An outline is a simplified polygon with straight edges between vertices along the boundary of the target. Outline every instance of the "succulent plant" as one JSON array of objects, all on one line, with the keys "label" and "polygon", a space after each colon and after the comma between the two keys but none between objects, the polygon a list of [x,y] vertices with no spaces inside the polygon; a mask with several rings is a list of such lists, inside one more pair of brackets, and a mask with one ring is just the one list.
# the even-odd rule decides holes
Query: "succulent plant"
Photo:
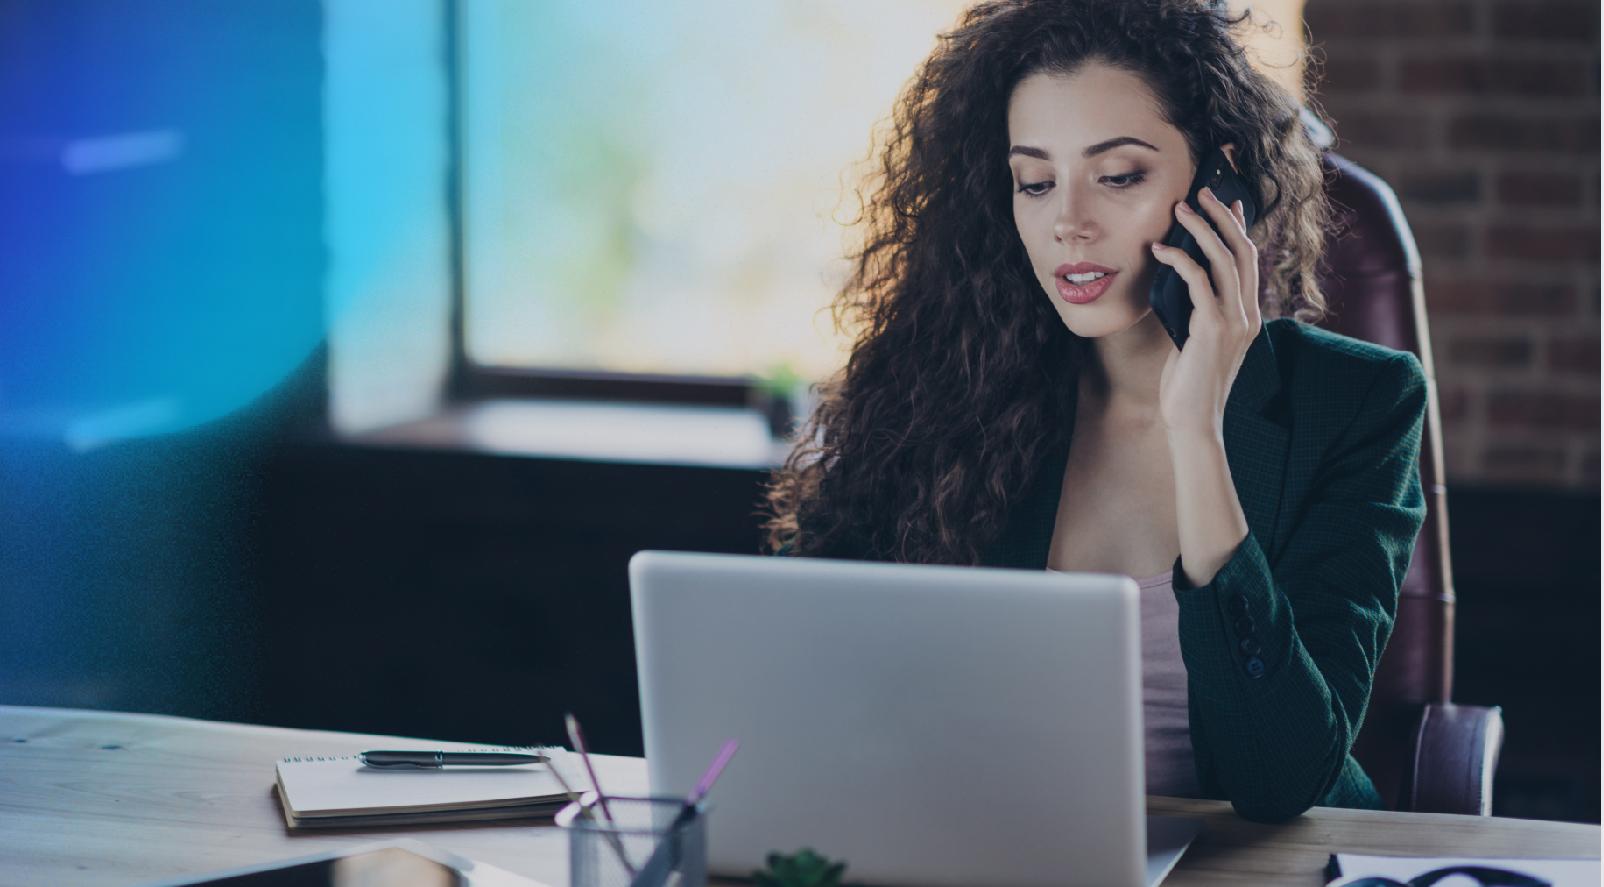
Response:
[{"label": "succulent plant", "polygon": [[845,862],[833,862],[810,848],[805,848],[789,856],[777,852],[767,855],[767,869],[752,873],[756,887],[839,887],[846,866]]}]

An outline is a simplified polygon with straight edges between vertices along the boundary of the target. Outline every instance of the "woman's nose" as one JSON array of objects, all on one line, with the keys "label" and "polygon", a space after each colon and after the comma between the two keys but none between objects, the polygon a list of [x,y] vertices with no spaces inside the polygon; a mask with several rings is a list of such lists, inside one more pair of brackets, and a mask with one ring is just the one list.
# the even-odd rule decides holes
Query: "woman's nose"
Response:
[{"label": "woman's nose", "polygon": [[1058,213],[1054,223],[1055,240],[1062,243],[1071,240],[1084,240],[1095,236],[1097,227],[1087,210],[1086,201],[1067,194],[1060,204]]}]

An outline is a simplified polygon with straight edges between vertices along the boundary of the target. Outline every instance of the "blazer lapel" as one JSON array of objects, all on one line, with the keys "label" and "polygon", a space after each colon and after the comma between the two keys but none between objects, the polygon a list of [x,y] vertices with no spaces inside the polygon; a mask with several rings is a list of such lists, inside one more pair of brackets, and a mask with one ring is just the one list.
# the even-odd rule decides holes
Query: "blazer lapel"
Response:
[{"label": "blazer lapel", "polygon": [[1284,482],[1290,432],[1284,421],[1288,411],[1275,409],[1282,386],[1280,369],[1268,325],[1264,325],[1251,345],[1235,380],[1225,410],[1224,441],[1228,462],[1238,497],[1251,530],[1268,557],[1275,549],[1275,535]]}]

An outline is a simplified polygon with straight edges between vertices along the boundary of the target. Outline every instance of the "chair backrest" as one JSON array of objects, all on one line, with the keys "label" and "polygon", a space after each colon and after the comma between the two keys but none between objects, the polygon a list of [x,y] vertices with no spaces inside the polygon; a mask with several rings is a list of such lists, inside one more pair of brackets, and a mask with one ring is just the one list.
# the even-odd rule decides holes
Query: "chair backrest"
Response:
[{"label": "chair backrest", "polygon": [[1420,272],[1420,259],[1413,237],[1393,190],[1375,175],[1329,150],[1331,132],[1307,113],[1304,121],[1322,152],[1327,191],[1336,214],[1320,279],[1331,313],[1320,325],[1339,333],[1416,354],[1426,373],[1429,397],[1419,464],[1428,513],[1401,591],[1393,633],[1378,668],[1367,718],[1353,750],[1388,804],[1395,806],[1411,771],[1414,734],[1424,704],[1448,702],[1452,687],[1452,636],[1454,597],[1449,555],[1440,416]]}]

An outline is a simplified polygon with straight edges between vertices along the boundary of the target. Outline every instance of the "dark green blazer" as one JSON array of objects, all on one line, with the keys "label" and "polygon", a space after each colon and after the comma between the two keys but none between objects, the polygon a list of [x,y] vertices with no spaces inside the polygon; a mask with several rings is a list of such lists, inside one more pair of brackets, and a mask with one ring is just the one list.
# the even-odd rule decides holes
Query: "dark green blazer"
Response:
[{"label": "dark green blazer", "polygon": [[[1251,531],[1208,586],[1191,587],[1177,558],[1173,572],[1182,656],[1188,672],[1190,729],[1199,783],[1206,795],[1229,800],[1244,818],[1271,822],[1292,818],[1314,805],[1379,808],[1380,796],[1350,752],[1367,707],[1376,666],[1391,630],[1398,595],[1426,511],[1417,462],[1427,395],[1424,374],[1416,357],[1283,318],[1266,323],[1245,357],[1227,402],[1223,438],[1233,481]],[[1004,531],[982,560],[986,565],[1045,569],[1068,455],[1067,443],[1056,451],[1014,510]]]},{"label": "dark green blazer", "polygon": [[[1423,370],[1414,355],[1355,340],[1285,318],[1267,322],[1245,356],[1226,405],[1224,441],[1230,472],[1251,531],[1216,575],[1203,588],[1190,585],[1177,558],[1173,571],[1181,652],[1189,677],[1190,733],[1199,783],[1205,795],[1228,800],[1242,817],[1260,821],[1286,821],[1315,805],[1380,808],[1380,797],[1350,751],[1366,712],[1376,666],[1391,631],[1398,595],[1426,511],[1417,462],[1427,395]],[[1011,508],[1004,530],[982,556],[983,565],[1045,570],[1069,450],[1067,434]]]}]

